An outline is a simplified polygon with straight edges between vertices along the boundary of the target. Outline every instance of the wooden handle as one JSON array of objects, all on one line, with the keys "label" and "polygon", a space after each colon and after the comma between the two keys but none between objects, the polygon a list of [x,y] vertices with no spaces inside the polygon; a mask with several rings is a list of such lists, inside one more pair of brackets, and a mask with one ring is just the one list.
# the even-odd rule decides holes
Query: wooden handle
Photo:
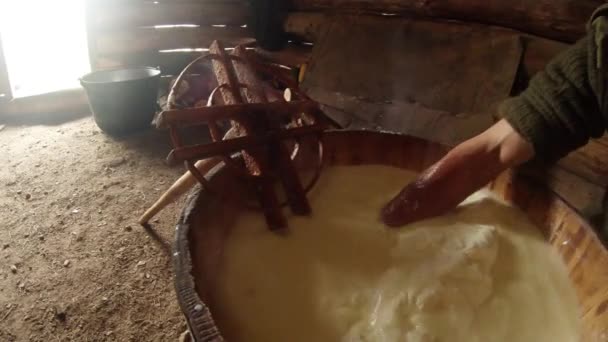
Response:
[{"label": "wooden handle", "polygon": [[[164,208],[178,199],[186,192],[195,185],[197,181],[193,175],[189,171],[182,175],[158,200],[139,218],[139,223],[143,225],[148,223],[157,213],[164,209]],[[200,160],[195,163],[195,167],[203,174],[206,173],[218,164],[221,160],[221,158],[207,158],[209,159]]]}]

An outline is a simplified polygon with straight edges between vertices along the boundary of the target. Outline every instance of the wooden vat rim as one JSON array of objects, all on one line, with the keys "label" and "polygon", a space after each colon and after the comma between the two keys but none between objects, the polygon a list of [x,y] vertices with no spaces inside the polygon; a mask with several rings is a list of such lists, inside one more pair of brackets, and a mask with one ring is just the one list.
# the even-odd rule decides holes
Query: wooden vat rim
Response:
[{"label": "wooden vat rim", "polygon": [[[175,242],[173,249],[174,286],[180,307],[186,317],[187,323],[195,341],[218,342],[224,339],[214,321],[209,308],[200,297],[197,292],[192,272],[193,268],[189,242],[190,223],[195,208],[201,196],[207,193],[198,185],[189,195],[176,227]],[[608,250],[603,242],[589,223],[578,210],[568,203],[558,194],[547,186],[525,174],[517,173],[510,170],[506,172],[508,177],[531,185],[547,193],[554,198],[559,206],[563,206],[566,211],[574,215],[580,220],[581,228],[587,232],[592,240],[591,242],[602,246],[602,253],[608,257]],[[447,152],[446,146],[412,136],[391,132],[356,129],[354,130],[328,130],[323,133],[323,137],[327,137],[352,134],[361,134],[381,136],[391,136],[405,141],[409,139]],[[211,179],[224,170],[224,165],[218,165],[207,173],[206,178]]]}]

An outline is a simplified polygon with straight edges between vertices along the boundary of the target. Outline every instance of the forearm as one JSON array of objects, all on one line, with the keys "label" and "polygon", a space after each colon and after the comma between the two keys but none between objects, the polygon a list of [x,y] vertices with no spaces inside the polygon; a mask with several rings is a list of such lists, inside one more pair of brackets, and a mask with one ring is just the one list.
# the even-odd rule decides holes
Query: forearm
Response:
[{"label": "forearm", "polygon": [[384,208],[382,213],[383,219],[388,225],[397,226],[442,214],[456,206],[472,193],[485,185],[506,169],[522,163],[532,158],[534,154],[532,146],[523,139],[506,121],[502,120],[483,133],[459,145],[448,153],[445,157],[421,174],[416,181],[405,187],[402,192]]},{"label": "forearm", "polygon": [[408,185],[382,209],[382,217],[385,223],[394,227],[442,214],[457,205],[469,195],[489,182],[505,169],[522,163],[532,158],[535,154],[546,161],[556,160],[586,143],[590,139],[604,134],[608,120],[608,58],[605,51],[608,46],[608,4],[599,8],[592,17],[587,36],[555,58],[544,71],[536,75],[523,93],[504,102],[500,109],[500,114],[504,119],[480,135],[458,146],[447,154],[444,158],[420,176],[418,180]]},{"label": "forearm", "polygon": [[539,158],[547,162],[551,162],[586,144],[590,138],[596,138],[603,135],[608,117],[606,102],[606,71],[607,63],[606,56],[600,53],[603,48],[597,44],[606,45],[606,35],[600,26],[608,26],[608,20],[601,16],[590,25],[588,35],[553,59],[542,72],[538,73],[531,81],[527,89],[519,95],[503,102],[499,110],[501,116],[509,121],[515,129],[534,146]]},{"label": "forearm", "polygon": [[533,150],[514,133],[505,121],[501,121],[484,133],[461,144],[452,150],[442,159],[420,177],[421,183],[434,184],[444,187],[449,186],[453,188],[455,205],[459,203],[472,193],[488,183],[504,170],[522,163],[530,159],[533,155]]}]

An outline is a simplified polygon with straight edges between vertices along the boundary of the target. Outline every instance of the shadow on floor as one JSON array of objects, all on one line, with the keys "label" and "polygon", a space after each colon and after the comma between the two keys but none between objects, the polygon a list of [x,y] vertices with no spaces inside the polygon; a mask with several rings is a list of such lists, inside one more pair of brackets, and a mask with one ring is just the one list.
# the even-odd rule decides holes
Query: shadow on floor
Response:
[{"label": "shadow on floor", "polygon": [[[123,145],[126,149],[137,150],[144,156],[151,158],[158,158],[165,159],[173,147],[171,142],[169,130],[163,129],[157,129],[151,128],[143,131],[120,137],[110,137],[115,141]],[[209,134],[206,128],[199,126],[183,129],[181,130],[182,138],[185,144],[196,144],[207,143],[210,141]]]},{"label": "shadow on floor", "polygon": [[5,124],[8,126],[29,126],[42,125],[55,126],[91,116],[91,113],[85,112],[80,112],[50,113],[31,113],[19,115],[17,114],[0,114],[0,123]]},{"label": "shadow on floor", "polygon": [[156,231],[150,224],[146,224],[142,225],[143,228],[146,232],[153,240],[165,254],[166,256],[170,257],[171,255],[171,247],[170,243],[164,240]]}]

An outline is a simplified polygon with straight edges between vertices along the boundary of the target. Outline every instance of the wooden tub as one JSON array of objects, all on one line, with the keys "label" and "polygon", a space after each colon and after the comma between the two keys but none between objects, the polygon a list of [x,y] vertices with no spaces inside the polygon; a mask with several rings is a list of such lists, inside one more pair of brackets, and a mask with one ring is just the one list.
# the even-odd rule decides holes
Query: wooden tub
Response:
[{"label": "wooden tub", "polygon": [[[541,230],[545,237],[560,254],[567,266],[570,277],[575,286],[581,308],[583,333],[580,342],[608,341],[608,253],[589,224],[573,209],[545,187],[513,171],[506,171],[488,186],[497,195],[522,209]],[[180,306],[186,317],[195,341],[224,341],[222,335],[213,320],[213,307],[212,288],[222,251],[222,242],[226,235],[226,230],[210,228],[228,226],[240,210],[236,205],[198,187],[189,198],[176,229],[176,243],[174,253],[175,286]],[[330,131],[323,134],[325,165],[346,165],[377,164],[397,167],[409,170],[420,171],[439,159],[446,151],[443,147],[415,138],[401,135],[366,131]],[[214,184],[229,191],[235,187],[232,176],[226,168],[218,167],[206,176]]]}]

